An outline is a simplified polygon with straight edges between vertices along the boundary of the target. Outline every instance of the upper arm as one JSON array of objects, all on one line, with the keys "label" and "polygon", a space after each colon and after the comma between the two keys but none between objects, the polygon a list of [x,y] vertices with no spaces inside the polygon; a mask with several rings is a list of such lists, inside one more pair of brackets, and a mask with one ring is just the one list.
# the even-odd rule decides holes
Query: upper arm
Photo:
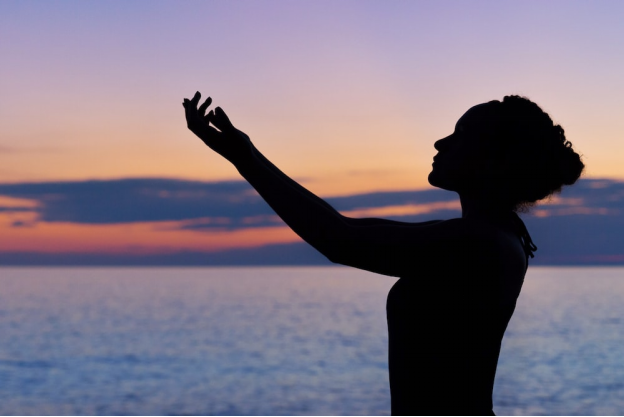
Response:
[{"label": "upper arm", "polygon": [[352,219],[344,217],[340,230],[331,232],[326,238],[323,253],[333,262],[395,277],[411,275],[416,271],[438,263],[451,260],[457,255],[465,242],[466,228],[463,219],[457,219],[419,223],[408,223],[379,219]]}]

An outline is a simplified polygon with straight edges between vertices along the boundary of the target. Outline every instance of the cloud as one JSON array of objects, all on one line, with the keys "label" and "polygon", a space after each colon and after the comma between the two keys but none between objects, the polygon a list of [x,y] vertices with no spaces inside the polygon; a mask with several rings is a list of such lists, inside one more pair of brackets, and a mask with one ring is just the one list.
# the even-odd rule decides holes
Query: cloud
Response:
[{"label": "cloud", "polygon": [[254,216],[242,217],[237,218],[231,217],[205,217],[197,219],[181,221],[173,228],[183,230],[208,231],[218,229],[223,229],[232,230],[246,228],[280,226],[284,226],[283,221],[276,215],[258,215]]},{"label": "cloud", "polygon": [[[29,201],[33,204],[27,210],[39,212],[39,221],[54,222],[68,222],[86,224],[104,224],[163,221],[180,221],[180,228],[195,230],[230,229],[253,227],[279,226],[284,225],[271,209],[245,181],[208,182],[149,178],[88,181],[0,184],[0,196]],[[380,192],[328,198],[328,202],[338,210],[366,210],[389,206],[417,205],[456,200],[455,194],[439,190],[423,190],[425,191]],[[19,209],[6,207],[14,211]]]},{"label": "cloud", "polygon": [[323,266],[334,265],[323,256],[307,244],[300,242],[295,243],[267,245],[260,247],[231,249],[217,252],[181,251],[168,253],[146,254],[68,253],[16,252],[0,252],[0,265],[5,266],[75,266],[79,265],[90,266],[207,266],[250,265],[308,265]]},{"label": "cloud", "polygon": [[1,207],[0,205],[0,213],[14,213],[27,212],[31,212],[36,211],[36,209],[31,207]]},{"label": "cloud", "polygon": [[24,220],[15,220],[11,223],[11,227],[33,227],[35,223],[36,222]]},{"label": "cloud", "polygon": [[[0,212],[30,211],[38,213],[38,221],[53,222],[67,222],[83,224],[108,224],[141,222],[178,221],[180,230],[230,230],[253,227],[282,226],[282,221],[245,181],[204,182],[170,179],[140,178],[129,179],[0,184]],[[408,191],[378,192],[327,198],[327,202],[343,213],[357,217],[382,217],[406,221],[421,221],[459,216],[460,210],[456,194],[438,189]],[[535,217],[588,216],[618,216],[624,207],[624,183],[612,180],[581,180],[576,186],[569,187],[534,210]]]},{"label": "cloud", "polygon": [[[139,222],[163,222],[163,227],[204,232],[284,225],[280,219],[249,185],[241,181],[209,182],[161,179],[120,179],[122,180],[0,184],[0,212],[12,217],[12,227],[29,227],[36,221],[94,224],[113,224]],[[624,181],[585,179],[536,207],[531,214],[522,214],[538,250],[531,264],[624,264],[624,192]],[[312,249],[300,243],[241,249],[232,249],[210,254],[203,252],[177,252],[156,255],[124,254],[63,254],[50,255],[31,253],[0,254],[0,264],[171,265],[324,264]],[[456,194],[440,190],[431,189],[399,192],[379,192],[328,198],[330,204],[345,213],[355,216],[376,216],[410,222],[459,217],[460,211]]]},{"label": "cloud", "polygon": [[[538,249],[532,263],[537,264],[596,264],[615,263],[624,264],[624,217],[620,215],[602,215],[571,214],[567,215],[555,215],[547,217],[524,216],[525,223]],[[618,256],[622,261],[616,263]]]},{"label": "cloud", "polygon": [[259,215],[272,215],[270,208],[245,182],[207,182],[161,179],[121,179],[117,180],[4,184],[0,185],[0,195],[36,201],[40,221],[53,222],[67,222],[87,224],[104,224],[186,220],[212,217],[236,220]]}]

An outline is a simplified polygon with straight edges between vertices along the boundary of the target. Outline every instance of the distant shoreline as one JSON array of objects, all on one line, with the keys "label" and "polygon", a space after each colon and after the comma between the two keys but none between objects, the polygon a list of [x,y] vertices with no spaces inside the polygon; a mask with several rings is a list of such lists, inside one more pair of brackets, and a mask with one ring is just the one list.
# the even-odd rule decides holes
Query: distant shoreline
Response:
[{"label": "distant shoreline", "polygon": [[[125,265],[119,264],[1,264],[0,269],[5,268],[283,268],[350,268],[342,265],[307,265],[303,264],[297,265],[290,264],[274,265],[254,265],[250,264],[244,265],[243,264],[237,265],[184,265],[126,264]],[[622,268],[624,265],[620,264],[591,264],[561,265],[537,264],[530,267],[543,268]]]}]

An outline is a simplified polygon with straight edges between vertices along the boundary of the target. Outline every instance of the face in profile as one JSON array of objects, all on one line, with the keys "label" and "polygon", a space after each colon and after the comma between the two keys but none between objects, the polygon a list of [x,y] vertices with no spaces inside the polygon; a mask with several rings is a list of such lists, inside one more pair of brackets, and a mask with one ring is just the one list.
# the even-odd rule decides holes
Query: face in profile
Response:
[{"label": "face in profile", "polygon": [[488,138],[492,133],[492,103],[488,103],[475,106],[468,110],[458,121],[452,134],[435,142],[434,147],[438,152],[433,159],[432,170],[428,177],[429,183],[434,186],[451,191],[461,192],[469,182],[475,180],[475,175],[484,162],[482,156]]}]

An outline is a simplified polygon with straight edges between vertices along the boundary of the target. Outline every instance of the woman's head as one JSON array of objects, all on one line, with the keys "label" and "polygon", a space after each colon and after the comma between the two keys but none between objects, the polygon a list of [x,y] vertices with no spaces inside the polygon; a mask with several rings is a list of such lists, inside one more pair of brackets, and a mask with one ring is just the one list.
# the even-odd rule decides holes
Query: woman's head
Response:
[{"label": "woman's head", "polygon": [[562,186],[573,184],[580,176],[584,167],[579,155],[573,150],[570,142],[566,140],[563,129],[558,125],[536,104],[525,98],[517,96],[505,96],[502,102],[494,101],[472,107],[458,120],[454,133],[436,142],[434,146],[439,152],[434,158],[433,169],[429,176],[429,181],[432,185],[481,199],[486,199],[493,204],[514,210],[526,209],[536,202],[560,190]]}]

